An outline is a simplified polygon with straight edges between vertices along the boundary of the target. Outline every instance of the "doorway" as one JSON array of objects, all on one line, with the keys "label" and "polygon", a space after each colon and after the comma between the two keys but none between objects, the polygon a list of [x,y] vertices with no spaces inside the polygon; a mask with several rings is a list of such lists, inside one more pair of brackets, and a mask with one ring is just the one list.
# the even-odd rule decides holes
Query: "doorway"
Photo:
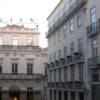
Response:
[{"label": "doorway", "polygon": [[10,92],[10,100],[19,100],[19,92]]}]

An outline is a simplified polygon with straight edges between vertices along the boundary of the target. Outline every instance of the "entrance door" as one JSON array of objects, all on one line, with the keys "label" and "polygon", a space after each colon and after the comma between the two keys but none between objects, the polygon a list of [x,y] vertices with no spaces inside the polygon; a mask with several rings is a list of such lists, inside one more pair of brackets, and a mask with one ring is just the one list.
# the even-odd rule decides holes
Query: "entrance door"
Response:
[{"label": "entrance door", "polygon": [[9,97],[12,98],[9,100],[18,100],[20,99],[16,96]]},{"label": "entrance door", "polygon": [[11,92],[10,95],[10,100],[19,100],[19,92]]}]

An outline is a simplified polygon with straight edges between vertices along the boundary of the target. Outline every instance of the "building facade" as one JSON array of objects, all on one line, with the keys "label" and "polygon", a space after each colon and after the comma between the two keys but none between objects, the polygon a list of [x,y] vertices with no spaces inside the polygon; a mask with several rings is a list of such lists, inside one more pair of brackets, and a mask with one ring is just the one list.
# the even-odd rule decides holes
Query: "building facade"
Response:
[{"label": "building facade", "polygon": [[41,49],[39,46],[39,35],[38,26],[37,26],[33,28],[28,28],[24,26],[21,26],[13,24],[12,25],[8,25],[4,27],[0,27],[0,100],[38,100],[42,100],[43,96],[44,81],[45,69],[45,64],[47,61],[47,49]]},{"label": "building facade", "polygon": [[99,100],[100,98],[100,56],[99,58],[100,54],[100,33],[99,35],[100,31],[100,13],[99,9],[100,1],[98,0],[90,0],[92,1],[88,2],[87,9],[87,30],[88,46],[88,63],[90,76],[91,92],[91,100]]},{"label": "building facade", "polygon": [[99,23],[100,25],[99,18],[100,18],[99,7],[100,1],[98,0],[61,0],[52,12],[47,18],[48,22],[48,28],[49,28],[47,33],[46,36],[48,39],[48,54],[49,58],[48,69],[48,96],[49,100],[98,100],[100,92],[100,78],[99,57],[99,39],[99,32],[100,28]]}]

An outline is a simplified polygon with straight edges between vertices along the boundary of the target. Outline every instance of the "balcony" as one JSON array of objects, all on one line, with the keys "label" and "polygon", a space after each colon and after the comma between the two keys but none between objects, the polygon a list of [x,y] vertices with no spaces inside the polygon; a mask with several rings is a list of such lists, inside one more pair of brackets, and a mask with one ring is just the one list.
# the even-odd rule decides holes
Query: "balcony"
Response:
[{"label": "balcony", "polygon": [[51,62],[53,63],[50,64],[53,69],[55,67],[55,63]]},{"label": "balcony", "polygon": [[26,45],[0,45],[0,49],[3,50],[7,49],[12,50],[34,50],[37,49],[35,50],[39,49],[39,46]]},{"label": "balcony", "polygon": [[99,66],[95,66],[100,64],[100,56],[96,56],[98,57],[93,57],[89,59],[88,58],[88,63],[90,68],[95,68]]},{"label": "balcony", "polygon": [[74,62],[83,62],[84,61],[83,57],[84,59],[83,54],[84,53],[76,52],[75,52],[74,55]]},{"label": "balcony", "polygon": [[100,31],[100,19],[98,19],[98,21],[91,24],[87,27],[87,35],[88,37],[98,34]]},{"label": "balcony", "polygon": [[67,64],[72,64],[73,62],[73,56],[69,55],[67,57]]},{"label": "balcony", "polygon": [[24,74],[18,74],[14,75],[9,73],[4,73],[0,74],[0,80],[36,80],[44,78],[43,77],[43,75],[41,74],[34,74],[30,75]]},{"label": "balcony", "polygon": [[65,58],[61,58],[60,60],[61,64],[61,66],[65,66],[66,65],[66,61]]},{"label": "balcony", "polygon": [[70,6],[67,10],[67,11],[64,12],[63,15],[62,14],[60,18],[58,18],[57,22],[56,22],[51,26],[46,34],[47,39],[51,34],[52,34],[60,27],[66,22],[67,22],[70,17],[74,15],[72,14],[75,14],[80,8],[84,6],[85,3],[86,5],[87,1],[88,0],[75,0],[75,2],[71,5]]},{"label": "balcony", "polygon": [[60,63],[57,59],[55,62],[56,67],[60,66]]}]

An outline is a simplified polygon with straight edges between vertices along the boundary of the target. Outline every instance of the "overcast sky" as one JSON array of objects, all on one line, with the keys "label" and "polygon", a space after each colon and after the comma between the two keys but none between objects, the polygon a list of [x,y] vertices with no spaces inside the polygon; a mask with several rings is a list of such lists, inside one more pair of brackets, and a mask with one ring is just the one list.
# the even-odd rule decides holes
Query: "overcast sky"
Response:
[{"label": "overcast sky", "polygon": [[47,46],[47,43],[45,37],[45,33],[47,30],[47,23],[46,19],[50,13],[57,4],[60,1],[58,0],[0,0],[0,18],[19,18],[26,19],[30,18],[29,19],[31,18],[36,19],[36,20],[39,24],[41,34],[40,37],[40,46],[45,47]]}]

